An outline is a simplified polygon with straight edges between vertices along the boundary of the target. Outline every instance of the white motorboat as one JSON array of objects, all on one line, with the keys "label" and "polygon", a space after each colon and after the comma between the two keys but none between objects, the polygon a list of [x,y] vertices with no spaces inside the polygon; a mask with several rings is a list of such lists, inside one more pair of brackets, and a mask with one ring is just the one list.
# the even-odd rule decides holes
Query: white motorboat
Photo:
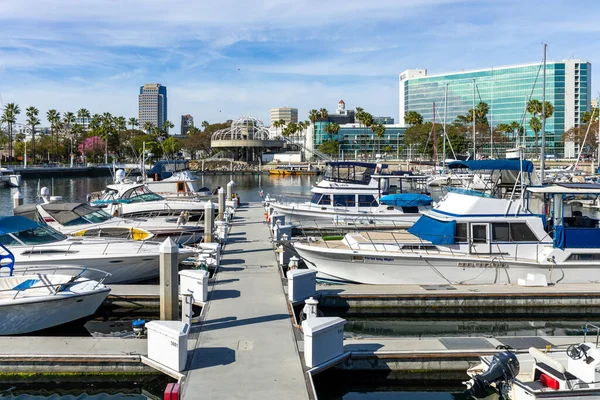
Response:
[{"label": "white motorboat", "polygon": [[15,335],[33,332],[71,322],[94,314],[98,308],[106,298],[111,290],[102,283],[108,275],[101,271],[94,271],[98,274],[99,280],[92,280],[81,276],[81,271],[73,276],[73,268],[65,270],[56,267],[52,270],[32,268],[24,274],[19,275],[12,274],[15,262],[12,254],[6,247],[0,244],[0,271],[4,274],[0,278],[0,315],[2,315],[2,324],[0,324],[0,335]]},{"label": "white motorboat", "polygon": [[390,194],[390,179],[401,179],[401,177],[387,174],[381,174],[387,165],[360,162],[344,161],[342,162],[329,162],[323,179],[311,189],[313,196],[309,202],[290,202],[278,200],[268,194],[265,199],[265,207],[270,214],[274,212],[286,215],[286,223],[318,221],[351,224],[359,224],[363,223],[372,224],[380,223],[393,224],[398,227],[409,227],[420,217],[422,212],[430,208],[432,200],[429,196],[410,194]]},{"label": "white motorboat", "polygon": [[[21,216],[0,217],[0,243],[6,246],[14,255],[16,262],[15,271],[21,272],[31,267],[61,267],[96,268],[107,272],[112,275],[106,279],[106,283],[128,283],[142,281],[159,276],[159,252],[160,242],[81,237],[68,237],[52,228]],[[178,257],[179,262],[194,255],[193,250],[180,247]],[[92,277],[86,272],[85,276]]]},{"label": "white motorboat", "polygon": [[[464,383],[467,387],[467,393],[476,399],[484,399],[493,400],[497,399],[526,400],[546,399],[551,400],[579,400],[600,398],[600,349],[598,345],[598,337],[594,343],[585,337],[583,342],[570,345],[567,349],[556,352],[543,352],[535,348],[531,347],[528,352],[518,354],[508,350],[493,356],[481,357],[481,364],[466,371],[472,379]],[[589,323],[587,327],[591,326],[597,328]]]},{"label": "white motorboat", "polygon": [[186,212],[178,217],[130,218],[113,217],[100,208],[83,203],[51,202],[23,205],[18,207],[13,210],[14,215],[24,216],[35,221],[44,222],[65,235],[92,237],[101,237],[140,240],[153,240],[162,242],[169,237],[179,244],[186,245],[197,243],[203,238],[204,227],[199,221],[193,222],[186,221]]},{"label": "white motorboat", "polygon": [[21,181],[21,175],[16,173],[13,169],[4,167],[0,167],[0,184],[10,187],[20,187]]},{"label": "white motorboat", "polygon": [[188,220],[194,222],[199,220],[203,220],[205,201],[198,201],[168,200],[150,190],[146,184],[142,183],[120,183],[110,185],[99,195],[99,199],[91,202],[92,205],[104,208],[110,215],[122,217],[178,217],[183,212],[187,212],[189,216]]},{"label": "white motorboat", "polygon": [[[569,208],[564,208],[564,200],[570,197],[600,194],[600,185],[580,184],[562,184],[543,187],[529,187],[523,199],[496,198],[488,194],[463,190],[451,191],[430,211],[405,232],[377,232],[347,233],[342,240],[314,240],[295,243],[294,247],[309,268],[317,270],[319,278],[333,281],[376,284],[503,284],[544,285],[550,283],[591,283],[600,281],[600,229],[598,220],[569,213]],[[519,160],[505,160],[507,169],[518,170]],[[529,176],[534,170],[531,162],[526,162],[523,169]]]}]

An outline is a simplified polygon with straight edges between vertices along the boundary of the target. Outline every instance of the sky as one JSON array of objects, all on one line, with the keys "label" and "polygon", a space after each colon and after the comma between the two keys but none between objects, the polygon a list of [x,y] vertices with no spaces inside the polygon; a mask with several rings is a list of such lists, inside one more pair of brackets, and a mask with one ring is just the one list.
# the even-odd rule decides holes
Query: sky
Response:
[{"label": "sky", "polygon": [[16,102],[22,111],[18,122],[25,122],[24,108],[35,105],[40,111],[44,127],[46,111],[52,108],[62,112],[86,108],[95,113],[137,117],[139,87],[146,83],[160,83],[168,87],[168,117],[175,125],[172,133],[179,132],[181,114],[192,114],[197,126],[204,120],[215,123],[251,114],[269,124],[269,109],[277,107],[298,107],[300,120],[308,119],[308,110],[326,108],[333,113],[339,100],[344,99],[347,108],[361,107],[375,116],[390,116],[398,120],[398,74],[407,69],[426,68],[428,74],[542,61],[543,43],[548,43],[548,60],[578,58],[592,63],[592,98],[597,98],[600,87],[600,8],[595,0],[562,1],[516,0],[458,1],[452,0],[186,0],[0,0],[0,105]]}]

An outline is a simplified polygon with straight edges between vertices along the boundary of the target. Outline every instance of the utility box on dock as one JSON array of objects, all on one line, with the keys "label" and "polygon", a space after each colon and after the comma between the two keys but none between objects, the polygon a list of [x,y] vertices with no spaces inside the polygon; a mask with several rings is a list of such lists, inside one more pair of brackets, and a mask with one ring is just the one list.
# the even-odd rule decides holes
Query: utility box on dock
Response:
[{"label": "utility box on dock", "polygon": [[199,302],[207,302],[208,290],[209,272],[205,270],[183,270],[179,272],[180,280],[180,295],[192,294],[194,303]]},{"label": "utility box on dock", "polygon": [[327,317],[323,318],[314,318],[308,319],[302,322],[302,326],[304,335],[304,351],[305,363],[307,367],[311,368],[315,367],[343,354],[343,340],[344,326],[347,320],[337,317]]},{"label": "utility box on dock", "polygon": [[146,324],[147,332],[148,354],[149,359],[161,364],[168,368],[178,372],[184,371],[187,360],[187,342],[189,329],[189,325],[179,321],[152,321]]},{"label": "utility box on dock", "polygon": [[315,295],[316,293],[316,279],[317,271],[309,269],[294,269],[287,272],[288,286],[288,300],[291,302],[296,302],[304,300]]}]

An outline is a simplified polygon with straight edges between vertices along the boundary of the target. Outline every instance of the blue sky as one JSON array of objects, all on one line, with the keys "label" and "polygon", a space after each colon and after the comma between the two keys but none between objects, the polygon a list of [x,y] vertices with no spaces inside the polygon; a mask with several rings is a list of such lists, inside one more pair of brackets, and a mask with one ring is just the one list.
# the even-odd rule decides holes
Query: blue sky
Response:
[{"label": "blue sky", "polygon": [[578,58],[592,62],[592,97],[596,98],[600,89],[600,7],[592,0],[568,1],[511,0],[465,1],[441,0],[225,0],[215,1],[193,0],[0,0],[0,92],[2,103],[15,102],[23,109],[34,104],[44,115],[51,107],[63,112],[86,107],[92,112],[137,117],[137,95],[141,84],[159,82],[168,87],[169,117],[179,130],[180,115],[190,113],[198,121],[219,122],[249,114],[268,122],[269,108],[285,106],[298,108],[300,118],[307,119],[308,109],[326,107],[332,112],[341,98],[348,108],[362,107],[375,115],[398,117],[398,74],[408,68],[425,68],[431,73],[542,61],[542,43],[548,43],[548,60]]}]

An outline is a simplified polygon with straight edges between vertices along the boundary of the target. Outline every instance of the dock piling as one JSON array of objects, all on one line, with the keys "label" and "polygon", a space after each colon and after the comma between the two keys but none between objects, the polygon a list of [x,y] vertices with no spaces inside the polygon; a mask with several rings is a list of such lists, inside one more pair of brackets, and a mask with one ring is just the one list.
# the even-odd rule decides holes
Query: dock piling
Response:
[{"label": "dock piling", "polygon": [[178,297],[178,248],[174,241],[169,236],[161,245],[159,249],[160,257],[160,319],[163,321],[171,321],[178,320],[178,308],[179,304]]},{"label": "dock piling", "polygon": [[225,209],[225,191],[223,188],[219,188],[218,193],[218,214],[217,219],[221,221],[224,217]]},{"label": "dock piling", "polygon": [[21,190],[17,190],[15,194],[13,196],[13,209],[14,209],[22,205],[23,205],[23,196],[20,191]]},{"label": "dock piling", "polygon": [[213,238],[214,222],[215,218],[214,213],[214,207],[212,201],[208,200],[205,205],[204,210],[204,243],[209,243],[213,242]]},{"label": "dock piling", "polygon": [[233,193],[232,190],[235,183],[232,179],[229,183],[228,181],[226,188],[227,188],[226,195],[226,200],[231,200],[233,199],[232,194]]}]

